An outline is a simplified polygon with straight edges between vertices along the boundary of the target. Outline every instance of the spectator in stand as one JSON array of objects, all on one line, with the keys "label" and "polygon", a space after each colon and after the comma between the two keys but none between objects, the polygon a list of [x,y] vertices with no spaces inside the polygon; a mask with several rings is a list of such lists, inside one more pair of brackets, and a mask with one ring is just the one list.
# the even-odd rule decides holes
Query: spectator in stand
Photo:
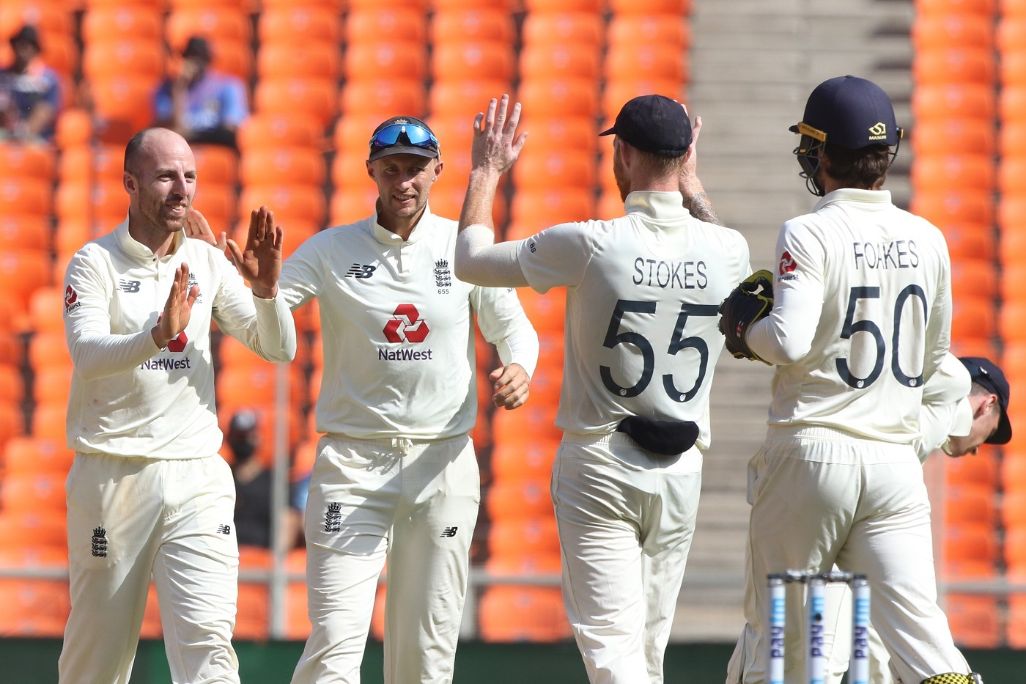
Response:
[{"label": "spectator in stand", "polygon": [[[225,440],[233,457],[232,468],[236,489],[235,521],[238,544],[270,548],[272,543],[271,520],[273,501],[272,487],[273,479],[272,471],[263,463],[258,455],[261,446],[257,413],[248,409],[241,409],[232,416]],[[295,494],[290,492],[290,501],[283,520],[286,548],[294,548],[299,540],[301,516],[295,505]]]},{"label": "spectator in stand", "polygon": [[245,86],[239,78],[210,69],[213,53],[209,42],[204,37],[194,36],[188,40],[182,54],[182,63],[175,77],[166,79],[157,90],[154,103],[156,125],[169,128],[183,135],[190,144],[215,144],[236,147],[236,129],[249,116]]},{"label": "spectator in stand", "polygon": [[40,59],[42,50],[38,32],[34,26],[24,25],[9,39],[14,56],[10,65],[0,69],[0,138],[28,141],[51,140],[54,134],[56,117],[61,103],[59,76]]}]

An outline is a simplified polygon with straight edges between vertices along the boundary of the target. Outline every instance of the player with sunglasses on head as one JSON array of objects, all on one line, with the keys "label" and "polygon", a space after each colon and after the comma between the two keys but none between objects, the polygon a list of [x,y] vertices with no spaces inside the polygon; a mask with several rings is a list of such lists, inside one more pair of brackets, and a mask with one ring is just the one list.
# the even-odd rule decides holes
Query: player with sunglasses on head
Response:
[{"label": "player with sunglasses on head", "polygon": [[[810,93],[801,122],[790,129],[801,136],[795,153],[810,190],[820,198],[811,212],[787,221],[779,232],[768,316],[760,301],[753,306],[738,289],[720,306],[726,346],[737,357],[756,358],[776,366],[766,441],[749,465],[750,519],[744,629],[728,667],[727,684],[766,683],[770,640],[765,616],[767,575],[792,569],[825,572],[834,567],[866,575],[872,590],[871,619],[889,653],[891,670],[903,684],[967,684],[977,680],[954,643],[945,615],[937,603],[929,502],[916,447],[924,392],[949,350],[951,313],[950,260],[942,232],[925,220],[895,207],[883,185],[901,136],[890,99],[878,85],[852,75],[825,80]],[[805,676],[800,592],[789,592],[786,604],[785,681],[798,682]]]},{"label": "player with sunglasses on head", "polygon": [[374,213],[363,221],[322,231],[302,244],[285,263],[279,287],[292,309],[315,297],[319,300],[324,350],[323,381],[316,408],[319,441],[306,512],[308,607],[313,629],[292,680],[294,684],[358,682],[379,575],[388,560],[384,681],[389,684],[450,683],[468,579],[469,553],[480,501],[478,464],[469,434],[477,414],[473,327],[475,316],[485,339],[496,346],[502,365],[490,373],[495,406],[514,410],[526,401],[538,351],[538,338],[512,290],[476,287],[455,278],[452,269],[457,223],[430,212],[429,191],[443,169],[438,141],[425,123],[412,117],[394,117],[380,124],[371,135],[367,173],[380,191]]}]

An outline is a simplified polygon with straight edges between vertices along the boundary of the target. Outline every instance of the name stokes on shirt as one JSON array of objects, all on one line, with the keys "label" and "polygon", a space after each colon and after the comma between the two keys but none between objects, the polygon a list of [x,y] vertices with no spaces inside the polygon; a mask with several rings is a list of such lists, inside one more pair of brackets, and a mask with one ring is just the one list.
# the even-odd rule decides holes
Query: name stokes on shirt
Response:
[{"label": "name stokes on shirt", "polygon": [[706,263],[702,261],[666,261],[648,258],[638,257],[634,261],[634,269],[632,281],[635,285],[642,285],[667,289],[706,289],[708,282],[706,271]]},{"label": "name stokes on shirt", "polygon": [[873,243],[869,242],[852,242],[854,264],[856,269],[864,268],[885,270],[890,269],[911,269],[918,268],[919,262],[919,257],[915,240],[896,240],[888,242]]}]

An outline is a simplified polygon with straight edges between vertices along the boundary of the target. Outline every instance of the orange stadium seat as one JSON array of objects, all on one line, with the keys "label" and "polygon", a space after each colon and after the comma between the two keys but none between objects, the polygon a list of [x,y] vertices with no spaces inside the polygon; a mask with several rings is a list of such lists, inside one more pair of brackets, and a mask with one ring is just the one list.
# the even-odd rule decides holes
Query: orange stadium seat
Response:
[{"label": "orange stadium seat", "polygon": [[[951,13],[994,14],[998,0],[916,0],[915,6],[918,13],[923,16],[935,15]],[[1002,0],[1002,6],[1005,10],[1015,0]]]},{"label": "orange stadium seat", "polygon": [[124,147],[119,145],[99,144],[97,145],[83,145],[65,149],[61,156],[59,164],[59,175],[62,182],[74,181],[85,182],[91,182],[95,180],[103,180],[114,183],[121,184],[123,178],[124,164]]},{"label": "orange stadium seat", "polygon": [[[910,210],[929,220],[942,228],[950,222],[963,223],[990,223],[994,218],[993,194],[979,191],[949,188],[944,192],[921,192],[913,194],[910,204]],[[1002,203],[1002,210],[1008,202],[1006,201]]]},{"label": "orange stadium seat", "polygon": [[0,254],[0,282],[6,297],[10,298],[18,307],[19,311],[27,313],[30,297],[36,289],[49,285],[52,279],[50,255],[48,251],[40,250],[19,249],[15,247]]},{"label": "orange stadium seat", "polygon": [[1003,489],[1007,493],[1015,494],[1026,493],[1026,453],[1006,451],[1001,461],[1000,472],[1001,470],[1001,481]]},{"label": "orange stadium seat", "polygon": [[350,81],[343,87],[339,98],[342,114],[346,116],[359,115],[376,116],[383,120],[399,112],[415,116],[424,113],[426,102],[423,79],[402,77],[385,80],[360,80]]},{"label": "orange stadium seat", "polygon": [[129,73],[138,78],[147,78],[156,85],[165,73],[164,53],[159,42],[151,40],[141,40],[109,38],[107,39],[87,44],[84,52],[83,65],[83,75],[90,80],[109,80]]},{"label": "orange stadium seat", "polygon": [[367,217],[374,213],[375,202],[378,197],[378,191],[373,185],[359,186],[354,184],[343,190],[336,184],[336,190],[332,196],[329,225],[340,225],[352,223]]},{"label": "orange stadium seat", "polygon": [[217,145],[193,144],[191,146],[196,160],[197,174],[202,188],[207,183],[234,185],[238,179],[238,156],[234,150],[226,147]]},{"label": "orange stadium seat", "polygon": [[1004,553],[1003,557],[1009,574],[1023,576],[1026,580],[1026,527],[1020,525],[1006,530],[1004,542]]},{"label": "orange stadium seat", "polygon": [[162,624],[161,624],[159,603],[155,585],[151,583],[148,589],[147,597],[144,612],[140,633],[141,638],[148,639],[157,639],[161,637],[162,633]]},{"label": "orange stadium seat", "polygon": [[[460,9],[475,9],[485,7],[493,7],[511,11],[520,4],[514,0],[432,0],[431,4],[435,11],[450,11]],[[414,0],[408,4],[414,6],[429,4],[425,1]],[[368,3],[372,0],[356,0],[360,2]],[[398,0],[398,2],[403,2],[406,0]]]},{"label": "orange stadium seat", "polygon": [[241,124],[238,133],[238,145],[243,154],[253,149],[291,145],[306,147],[318,147],[322,144],[323,130],[315,117],[301,114],[271,113],[251,116]]},{"label": "orange stadium seat", "polygon": [[[333,135],[333,141],[336,152],[353,158],[361,157],[365,160],[369,152],[369,142],[372,133],[376,126],[382,122],[384,117],[373,115],[357,115],[338,118]],[[436,134],[441,138],[439,131],[435,130]],[[468,126],[468,141],[469,139],[469,124]]]},{"label": "orange stadium seat", "polygon": [[1015,50],[1006,50],[1001,53],[1000,72],[1000,82],[1006,87],[1018,87],[1026,85],[1026,76],[1024,76],[1023,71],[1026,67],[1026,46],[1023,46]]},{"label": "orange stadium seat", "polygon": [[970,485],[964,485],[956,487],[950,487],[945,494],[943,515],[946,525],[969,525],[992,526],[998,521],[998,511],[994,501],[994,492],[989,488]]},{"label": "orange stadium seat", "polygon": [[[265,363],[259,365],[235,367],[236,366],[222,367],[219,372],[216,387],[218,402],[227,404],[240,405],[250,402],[261,404],[275,404],[277,395],[278,369],[277,364]],[[305,401],[306,392],[305,381],[301,369],[294,365],[284,366],[288,385],[288,395],[294,409],[299,409]]]},{"label": "orange stadium seat", "polygon": [[24,214],[0,214],[0,237],[6,245],[16,245],[21,249],[47,251],[51,250],[52,234],[49,217],[42,214],[33,214],[25,215]]},{"label": "orange stadium seat", "polygon": [[18,579],[0,579],[0,634],[9,636],[30,637],[62,637],[70,606],[67,583],[60,580]]},{"label": "orange stadium seat", "polygon": [[994,260],[997,253],[994,234],[991,226],[985,226],[978,224],[962,224],[950,222],[942,228],[952,260],[970,259]]},{"label": "orange stadium seat", "polygon": [[944,608],[956,644],[971,648],[994,648],[1000,643],[1002,633],[996,596],[948,595]]},{"label": "orange stadium seat", "polygon": [[267,638],[269,625],[269,590],[268,585],[248,582],[239,582],[238,606],[234,636],[238,639],[262,640]]},{"label": "orange stadium seat", "polygon": [[48,366],[56,366],[71,367],[71,358],[65,340],[63,328],[50,331],[37,332],[30,337],[28,348],[28,358],[32,370]]},{"label": "orange stadium seat", "polygon": [[[1026,649],[1026,593],[1011,594],[1008,598],[1007,633],[1007,646],[1016,649]],[[1023,577],[1017,577],[1013,580],[1023,581]]]},{"label": "orange stadium seat", "polygon": [[340,43],[341,31],[340,9],[303,3],[282,2],[271,7],[266,7],[258,16],[258,35],[262,45],[273,43],[306,44],[316,42],[328,42],[336,45]]},{"label": "orange stadium seat", "polygon": [[525,8],[529,14],[533,12],[553,12],[557,11],[566,12],[591,12],[598,13],[604,11],[606,3],[602,0],[524,0],[524,4]]},{"label": "orange stadium seat", "polygon": [[914,163],[918,163],[920,155],[990,155],[994,153],[995,139],[993,126],[985,125],[980,119],[957,119],[946,117],[942,119],[930,119],[917,122],[911,133],[911,141],[912,149],[915,154]]},{"label": "orange stadium seat", "polygon": [[10,364],[5,363],[0,366],[0,403],[15,405],[19,404],[24,398],[24,385],[21,377],[21,373],[20,369]]},{"label": "orange stadium seat", "polygon": [[560,434],[554,428],[555,412],[554,407],[546,407],[542,401],[535,410],[545,418],[543,431],[530,439],[516,438],[508,438],[512,423],[518,427],[522,427],[524,423],[502,420],[517,412],[509,411],[496,411],[492,426],[493,446],[491,467],[493,476],[496,480],[507,479],[527,479],[547,483],[551,477],[551,470],[559,445]]},{"label": "orange stadium seat", "polygon": [[90,81],[90,91],[95,103],[97,113],[104,121],[104,126],[121,131],[127,130],[130,134],[149,125],[153,121],[152,98],[158,83],[151,75],[138,74],[133,70],[130,74],[107,76]]},{"label": "orange stadium seat", "polygon": [[968,561],[976,561],[992,563],[998,560],[1000,552],[1000,544],[995,531],[992,526],[984,524],[950,524],[945,527],[941,540],[941,557],[944,563]]},{"label": "orange stadium seat", "polygon": [[627,78],[607,81],[601,99],[602,112],[610,121],[627,101],[639,95],[653,93],[657,93],[679,101],[686,101],[684,81],[674,79],[655,79],[646,77],[642,78]]},{"label": "orange stadium seat", "polygon": [[434,11],[430,29],[432,43],[436,45],[455,40],[484,41],[493,41],[511,46],[515,32],[513,20],[509,13],[499,8],[481,7],[458,10]]},{"label": "orange stadium seat", "polygon": [[16,144],[0,141],[0,166],[13,176],[23,179],[31,178],[45,181],[52,180],[56,165],[54,151],[46,146],[36,145]]},{"label": "orange stadium seat", "polygon": [[993,452],[988,450],[983,450],[970,458],[947,459],[945,463],[946,479],[951,486],[958,486],[967,485],[988,488],[993,490],[999,482],[999,471],[997,458]]},{"label": "orange stadium seat", "polygon": [[528,13],[523,22],[522,34],[523,44],[527,46],[545,43],[572,44],[587,46],[601,47],[604,41],[605,29],[601,13],[567,11],[561,10],[552,12]]},{"label": "orange stadium seat", "polygon": [[[42,558],[35,559],[42,563],[58,565],[66,562],[67,545],[66,522],[63,499],[63,482],[66,477],[66,472],[42,474],[51,479],[51,483],[59,481],[59,488],[61,492],[61,503],[56,506],[48,506],[53,489],[53,484],[47,487],[47,496],[40,506],[9,509],[5,508],[0,514],[0,563],[5,559],[10,559],[20,549],[25,549],[24,557],[29,558],[38,553]],[[5,477],[0,479],[0,495],[5,485]],[[15,472],[15,480],[21,480],[25,477]],[[34,477],[38,474],[32,474],[28,477]],[[22,486],[16,482],[16,487]]]},{"label": "orange stadium seat", "polygon": [[244,190],[238,203],[241,208],[265,206],[272,207],[276,215],[288,215],[318,224],[323,223],[326,213],[326,200],[320,187],[305,185],[249,185]]},{"label": "orange stadium seat", "polygon": [[998,151],[1001,156],[1005,158],[1004,161],[1011,157],[1019,157],[1026,156],[1026,121],[1003,121],[998,136]]},{"label": "orange stadium seat", "polygon": [[400,6],[379,6],[379,7],[349,11],[347,15],[344,28],[345,42],[352,43],[363,40],[368,36],[387,36],[392,40],[413,42],[422,44],[426,41],[427,25],[425,13],[420,8]]},{"label": "orange stadium seat", "polygon": [[647,43],[621,46],[610,46],[604,61],[604,74],[609,81],[634,80],[641,74],[650,79],[683,82],[688,79],[689,65],[687,53],[677,46],[657,43]]},{"label": "orange stadium seat", "polygon": [[1007,198],[1026,196],[1026,179],[1021,176],[1026,170],[1026,155],[1016,155],[1003,158],[998,169],[998,190]]},{"label": "orange stadium seat", "polygon": [[7,472],[0,481],[0,502],[4,511],[9,514],[23,512],[27,513],[40,510],[48,510],[63,511],[65,506],[65,494],[64,489],[65,473],[30,472],[26,473]]},{"label": "orange stadium seat", "polygon": [[67,406],[65,400],[57,403],[37,404],[32,414],[31,425],[31,434],[36,437],[50,438],[62,441],[66,439],[66,422]]},{"label": "orange stadium seat", "polygon": [[45,216],[51,213],[53,198],[50,181],[32,177],[25,177],[15,174],[5,174],[4,178],[0,180],[0,214],[12,214]]},{"label": "orange stadium seat", "polygon": [[[312,42],[299,48],[292,44],[274,43],[262,46],[258,54],[257,68],[261,78],[308,77],[312,78],[337,80],[340,74],[342,59],[337,45],[325,42]],[[303,50],[301,59],[296,58],[297,49]]]},{"label": "orange stadium seat", "polygon": [[3,448],[3,466],[9,472],[50,472],[67,473],[71,466],[74,456],[74,452],[65,446],[65,442],[52,439],[27,436],[21,437],[11,437]]},{"label": "orange stadium seat", "polygon": [[600,139],[596,136],[600,130],[596,125],[594,115],[567,117],[552,117],[532,116],[528,114],[521,121],[520,128],[529,134],[531,147],[546,149],[552,148],[557,149],[566,148],[594,154],[598,147]]},{"label": "orange stadium seat", "polygon": [[601,70],[598,50],[583,50],[580,45],[553,43],[525,46],[519,55],[520,73],[522,79],[531,79],[551,77],[566,78],[587,78],[598,79]]},{"label": "orange stadium seat", "polygon": [[[994,33],[997,46],[1003,57],[1008,53],[1021,50],[1026,42],[1026,16],[1006,13],[1000,18]],[[983,22],[988,23],[985,17],[979,17]],[[993,23],[989,26],[993,30]]]},{"label": "orange stadium seat", "polygon": [[515,69],[515,62],[513,52],[509,45],[501,42],[468,42],[452,40],[435,45],[432,60],[432,70],[434,74],[441,75],[447,80],[468,79],[483,79],[505,81],[512,79]]},{"label": "orange stadium seat", "polygon": [[230,6],[209,5],[186,8],[175,8],[168,17],[166,24],[166,32],[167,42],[175,53],[181,52],[190,37],[196,35],[207,37],[211,43],[212,51],[216,54],[222,43],[234,43],[249,44],[252,39],[251,25],[248,14],[244,10]]},{"label": "orange stadium seat", "polygon": [[346,50],[343,60],[343,76],[348,79],[366,78],[385,79],[397,78],[410,79],[421,79],[428,73],[427,56],[424,44],[405,41],[390,41],[377,38],[365,42],[351,43]]},{"label": "orange stadium seat", "polygon": [[289,148],[281,147],[274,149],[254,150],[242,159],[241,180],[244,185],[260,184],[272,180],[300,185],[323,185],[326,175],[324,158],[318,150],[298,147]]},{"label": "orange stadium seat", "polygon": [[559,553],[559,545],[555,519],[550,516],[531,520],[524,519],[494,520],[488,532],[488,551],[495,556],[527,556],[539,554],[548,555]]},{"label": "orange stadium seat", "polygon": [[502,478],[495,481],[488,490],[485,503],[486,509],[492,520],[507,520],[519,518],[535,518],[552,515],[553,510],[548,488],[548,479],[508,479]]},{"label": "orange stadium seat", "polygon": [[[1015,491],[1007,493],[1003,498],[1001,504],[1001,514],[1006,533],[1010,533],[1015,530],[1026,530],[1026,492]],[[1012,546],[1006,543],[1006,549]],[[1023,548],[1021,544],[1018,548]]]},{"label": "orange stadium seat", "polygon": [[220,184],[213,182],[204,182],[198,185],[198,189],[194,199],[193,206],[204,215],[213,229],[217,232],[219,225],[223,229],[227,227],[234,218],[237,210],[237,195],[234,185]]},{"label": "orange stadium seat", "polygon": [[[469,79],[449,80],[440,74],[440,80],[436,80],[431,88],[429,95],[431,118],[451,118],[465,121],[468,128],[472,125],[473,119],[476,113],[485,111],[490,99],[511,91],[510,82],[499,79]],[[439,137],[444,150],[447,141]]]},{"label": "orange stadium seat", "polygon": [[691,10],[691,0],[610,0],[610,7],[614,15],[621,14],[672,15],[687,16]]},{"label": "orange stadium seat", "polygon": [[[931,118],[962,117],[966,118],[989,119],[993,118],[997,109],[997,101],[994,87],[990,85],[972,84],[939,84],[935,85],[917,85],[912,94],[912,112],[915,120],[924,120]],[[1005,109],[1004,101],[1008,92],[1002,92],[1002,109]],[[1025,94],[1019,93],[1020,98]]]},{"label": "orange stadium seat", "polygon": [[288,585],[286,600],[286,614],[285,637],[291,640],[302,640],[308,637],[312,628],[308,614],[306,594],[306,587],[304,583],[295,582]]},{"label": "orange stadium seat", "polygon": [[590,188],[594,186],[596,178],[595,160],[591,154],[575,152],[571,149],[525,150],[514,167],[513,176],[514,185],[520,190],[526,189],[542,191],[568,187],[579,188]]},{"label": "orange stadium seat", "polygon": [[[913,23],[911,33],[913,45],[916,50],[942,48],[954,45],[970,47],[994,48],[994,23],[992,17],[965,12],[930,15],[919,15]],[[1005,22],[1000,23],[998,29],[998,44],[1002,45],[1002,29]]]},{"label": "orange stadium seat", "polygon": [[262,114],[266,113],[287,115],[296,112],[309,116],[317,121],[323,128],[336,113],[336,83],[331,79],[317,78],[262,79],[257,85],[254,99],[256,111]]},{"label": "orange stadium seat", "polygon": [[1001,88],[998,104],[999,114],[1003,124],[1019,122],[1026,119],[1026,84],[1014,83],[1016,84],[1008,84]]},{"label": "orange stadium seat", "polygon": [[997,276],[992,263],[980,260],[960,260],[953,263],[951,272],[952,292],[957,296],[974,296],[992,298],[997,295]]},{"label": "orange stadium seat", "polygon": [[131,5],[113,6],[91,7],[84,13],[82,21],[82,37],[85,44],[107,40],[114,36],[118,36],[159,42],[163,37],[163,22],[161,16],[148,7]]},{"label": "orange stadium seat", "polygon": [[608,39],[610,46],[623,46],[639,44],[658,44],[675,47],[682,51],[690,47],[691,41],[690,25],[684,17],[680,15],[617,14],[610,17],[608,28]]},{"label": "orange stadium seat", "polygon": [[7,0],[0,8],[0,37],[4,42],[24,24],[30,24],[38,28],[40,32],[51,33],[69,34],[73,30],[71,13],[54,3],[36,0]]},{"label": "orange stadium seat", "polygon": [[970,296],[961,296],[955,301],[951,327],[951,335],[958,339],[967,339],[972,338],[987,339],[993,336],[997,329],[996,317],[992,298],[986,298]]},{"label": "orange stadium seat", "polygon": [[915,191],[940,191],[953,184],[970,189],[993,190],[995,182],[995,168],[992,157],[981,150],[974,153],[933,155],[917,154],[912,165],[911,180]]},{"label": "orange stadium seat", "polygon": [[521,83],[518,98],[525,110],[532,112],[534,116],[544,117],[575,116],[593,116],[598,106],[598,94],[595,82],[587,79],[541,79]]},{"label": "orange stadium seat", "polygon": [[495,586],[486,589],[482,594],[479,611],[479,635],[484,642],[514,642],[521,641],[544,642],[564,640],[572,634],[565,615],[559,587],[517,587]]},{"label": "orange stadium seat", "polygon": [[588,220],[593,215],[594,201],[592,188],[562,188],[553,187],[544,189],[522,189],[515,194],[512,203],[512,222],[536,225],[536,230],[559,223]]}]

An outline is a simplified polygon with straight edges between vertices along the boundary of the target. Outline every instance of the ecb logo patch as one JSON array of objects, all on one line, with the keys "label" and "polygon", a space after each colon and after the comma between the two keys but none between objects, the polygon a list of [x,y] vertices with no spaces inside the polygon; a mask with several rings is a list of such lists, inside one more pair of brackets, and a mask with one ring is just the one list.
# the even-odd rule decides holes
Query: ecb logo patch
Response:
[{"label": "ecb logo patch", "polygon": [[106,558],[108,554],[108,542],[105,528],[101,527],[94,528],[91,540],[91,554],[93,557]]},{"label": "ecb logo patch", "polygon": [[425,321],[421,319],[418,311],[413,304],[401,304],[395,308],[392,319],[385,325],[383,332],[387,341],[394,343],[408,342],[413,343],[422,343],[429,333],[429,328]]},{"label": "ecb logo patch", "polygon": [[64,303],[65,314],[70,313],[81,306],[81,302],[79,302],[77,293],[70,284],[68,285],[65,292]]},{"label": "ecb logo patch", "polygon": [[452,285],[452,278],[449,263],[446,259],[441,259],[435,262],[434,275],[437,289],[439,294],[447,294]]},{"label": "ecb logo patch", "polygon": [[785,250],[781,256],[778,269],[778,274],[782,280],[788,280],[795,279],[793,273],[798,267],[797,263],[792,256],[789,251]]}]

